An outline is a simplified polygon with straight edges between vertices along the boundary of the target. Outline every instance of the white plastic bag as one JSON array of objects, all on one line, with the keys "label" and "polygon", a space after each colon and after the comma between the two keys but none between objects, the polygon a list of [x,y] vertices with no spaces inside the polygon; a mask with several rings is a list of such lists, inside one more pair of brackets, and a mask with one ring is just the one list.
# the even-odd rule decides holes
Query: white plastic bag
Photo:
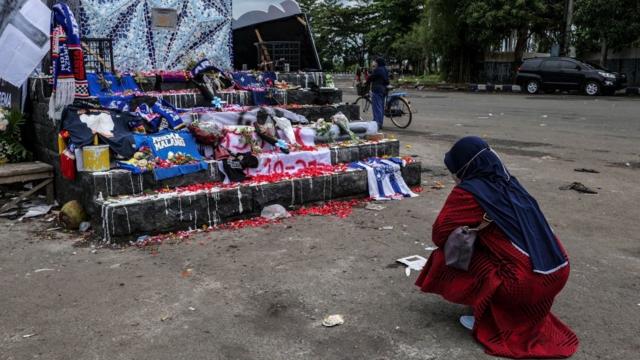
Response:
[{"label": "white plastic bag", "polygon": [[265,218],[266,219],[271,220],[283,218],[288,218],[292,215],[288,212],[286,210],[283,206],[276,204],[275,205],[271,205],[264,208],[261,213],[261,217]]},{"label": "white plastic bag", "polygon": [[274,120],[278,126],[283,132],[289,144],[297,144],[295,137],[295,134],[290,120],[286,118],[277,117],[273,117]]}]

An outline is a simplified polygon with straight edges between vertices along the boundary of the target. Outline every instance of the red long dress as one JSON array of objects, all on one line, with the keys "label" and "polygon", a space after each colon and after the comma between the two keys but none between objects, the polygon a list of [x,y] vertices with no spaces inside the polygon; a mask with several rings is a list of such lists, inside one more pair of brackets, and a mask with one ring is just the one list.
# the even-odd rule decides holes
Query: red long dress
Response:
[{"label": "red long dress", "polygon": [[503,231],[493,224],[480,232],[469,268],[465,271],[447,266],[442,248],[451,232],[462,225],[475,226],[481,223],[484,212],[471,193],[456,187],[449,196],[433,227],[433,241],[439,248],[432,253],[416,282],[422,291],[438,294],[450,302],[467,305],[474,309],[475,324],[471,334],[485,346],[485,352],[491,355],[515,358],[567,358],[577,351],[579,341],[575,334],[564,324],[552,314],[550,310],[555,297],[564,286],[568,278],[570,270],[568,265],[548,275],[534,273],[529,258],[513,246]]}]

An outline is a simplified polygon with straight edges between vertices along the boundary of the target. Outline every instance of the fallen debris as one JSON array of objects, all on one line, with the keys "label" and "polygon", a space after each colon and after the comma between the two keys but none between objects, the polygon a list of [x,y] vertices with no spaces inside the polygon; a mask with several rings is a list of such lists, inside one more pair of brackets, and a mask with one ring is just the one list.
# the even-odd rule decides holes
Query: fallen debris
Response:
[{"label": "fallen debris", "polygon": [[86,214],[81,204],[76,199],[65,204],[62,208],[59,215],[59,219],[61,223],[65,226],[65,228],[74,230],[79,228],[80,224],[86,220]]},{"label": "fallen debris", "polygon": [[21,221],[26,218],[36,217],[40,216],[45,215],[51,210],[52,206],[48,206],[44,205],[46,206],[38,206],[30,207],[27,213],[21,217],[18,221]]},{"label": "fallen debris", "polygon": [[337,315],[333,315],[329,316],[323,320],[322,324],[327,327],[331,327],[339,325],[344,324],[344,318],[342,315],[338,314]]},{"label": "fallen debris", "polygon": [[287,218],[291,217],[291,214],[282,206],[277,204],[273,204],[264,208],[261,213],[261,217],[270,220],[280,219]]},{"label": "fallen debris", "polygon": [[558,189],[563,190],[575,190],[579,192],[591,194],[598,194],[598,192],[593,190],[578,182],[572,182],[574,183],[568,185],[562,186]]},{"label": "fallen debris", "polygon": [[409,276],[411,271],[412,270],[419,271],[423,270],[422,269],[428,260],[423,257],[418,255],[414,255],[396,260],[398,262],[407,265],[407,267],[405,270],[406,275]]},{"label": "fallen debris", "polygon": [[369,210],[380,211],[385,209],[387,207],[378,204],[372,203],[368,203],[365,209]]},{"label": "fallen debris", "polygon": [[434,182],[431,186],[432,189],[436,189],[438,190],[446,188],[443,182],[439,182],[435,181]]},{"label": "fallen debris", "polygon": [[85,222],[80,223],[79,228],[80,231],[82,232],[86,232],[90,229],[91,225],[89,222],[83,221]]},{"label": "fallen debris", "polygon": [[146,239],[152,237],[148,235],[141,235],[143,236],[138,237],[136,241],[137,242],[142,242]]},{"label": "fallen debris", "polygon": [[576,168],[578,169],[573,169],[577,172],[593,173],[597,174],[601,173],[599,171],[592,169],[580,168]]}]

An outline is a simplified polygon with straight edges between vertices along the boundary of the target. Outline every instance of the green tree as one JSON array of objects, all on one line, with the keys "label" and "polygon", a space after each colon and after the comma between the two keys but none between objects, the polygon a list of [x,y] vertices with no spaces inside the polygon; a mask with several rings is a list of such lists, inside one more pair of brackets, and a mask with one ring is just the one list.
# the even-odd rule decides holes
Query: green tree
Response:
[{"label": "green tree", "polygon": [[420,19],[420,15],[424,6],[425,0],[373,0],[369,1],[360,1],[358,6],[362,11],[366,11],[369,18],[369,28],[366,35],[371,45],[372,56],[383,56],[392,62],[405,60],[407,56],[400,50],[406,50],[406,47],[399,47],[399,42],[406,38],[406,34],[412,31],[412,27],[419,23]]},{"label": "green tree", "polygon": [[425,75],[431,71],[429,68],[429,60],[432,59],[429,52],[426,40],[427,38],[425,33],[426,27],[423,25],[424,19],[418,23],[414,24],[408,32],[394,42],[393,47],[397,54],[398,52],[400,59],[407,60],[414,70],[414,74],[421,74]]},{"label": "green tree", "polygon": [[367,65],[371,57],[383,56],[392,62],[407,59],[403,52],[407,47],[393,46],[404,37],[418,21],[424,0],[359,0],[352,2],[347,6],[338,0],[323,0],[319,1],[301,0],[299,3],[302,11],[306,13],[309,19],[317,49],[324,68],[331,69],[338,60],[346,66],[357,64],[362,66]]},{"label": "green tree", "polygon": [[342,5],[339,0],[324,0],[320,1],[304,0],[298,1],[302,12],[306,14],[309,22],[317,52],[321,62],[323,69],[333,69],[333,59],[342,54],[342,48],[338,39],[334,36],[332,28],[325,14],[340,8]]},{"label": "green tree", "polygon": [[553,30],[558,30],[562,25],[562,15],[564,11],[564,0],[464,0],[457,12],[458,16],[463,19],[469,28],[469,40],[486,49],[497,44],[515,32],[516,44],[514,51],[514,61],[516,65],[521,63],[530,37],[534,34],[546,36]]},{"label": "green tree", "polygon": [[471,78],[472,68],[481,52],[481,46],[470,40],[471,36],[468,24],[459,15],[458,10],[467,5],[465,0],[427,0],[423,14],[423,18],[419,25],[418,35],[425,47],[424,52],[433,58],[439,58],[441,65],[440,71],[446,80],[450,82],[469,82]]},{"label": "green tree", "polygon": [[315,1],[303,0],[299,2],[302,11],[307,14],[314,37],[315,44],[324,69],[333,69],[339,64],[345,67],[355,64],[364,64],[367,55],[370,51],[369,41],[366,35],[371,30],[372,10],[368,7],[369,1],[359,1],[355,6],[346,6],[339,0],[329,0]]},{"label": "green tree", "polygon": [[609,48],[619,51],[623,48],[632,46],[633,41],[638,40],[638,32],[640,28],[640,1],[636,0],[581,0],[576,1],[573,19],[576,29],[577,46],[583,50],[601,50],[600,64],[605,67]]}]

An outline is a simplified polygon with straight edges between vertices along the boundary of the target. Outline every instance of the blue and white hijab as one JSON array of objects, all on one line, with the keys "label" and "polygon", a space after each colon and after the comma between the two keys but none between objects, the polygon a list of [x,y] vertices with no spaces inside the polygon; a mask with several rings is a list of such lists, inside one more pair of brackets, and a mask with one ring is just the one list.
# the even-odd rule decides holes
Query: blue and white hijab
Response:
[{"label": "blue and white hijab", "polygon": [[477,137],[466,137],[459,140],[445,156],[444,162],[450,172],[460,179],[459,187],[471,193],[486,213],[493,219],[495,223],[509,238],[515,247],[530,258],[534,272],[542,274],[550,274],[566,266],[568,262],[552,230],[535,200],[519,182],[515,177],[510,174],[498,156],[485,141]]}]

